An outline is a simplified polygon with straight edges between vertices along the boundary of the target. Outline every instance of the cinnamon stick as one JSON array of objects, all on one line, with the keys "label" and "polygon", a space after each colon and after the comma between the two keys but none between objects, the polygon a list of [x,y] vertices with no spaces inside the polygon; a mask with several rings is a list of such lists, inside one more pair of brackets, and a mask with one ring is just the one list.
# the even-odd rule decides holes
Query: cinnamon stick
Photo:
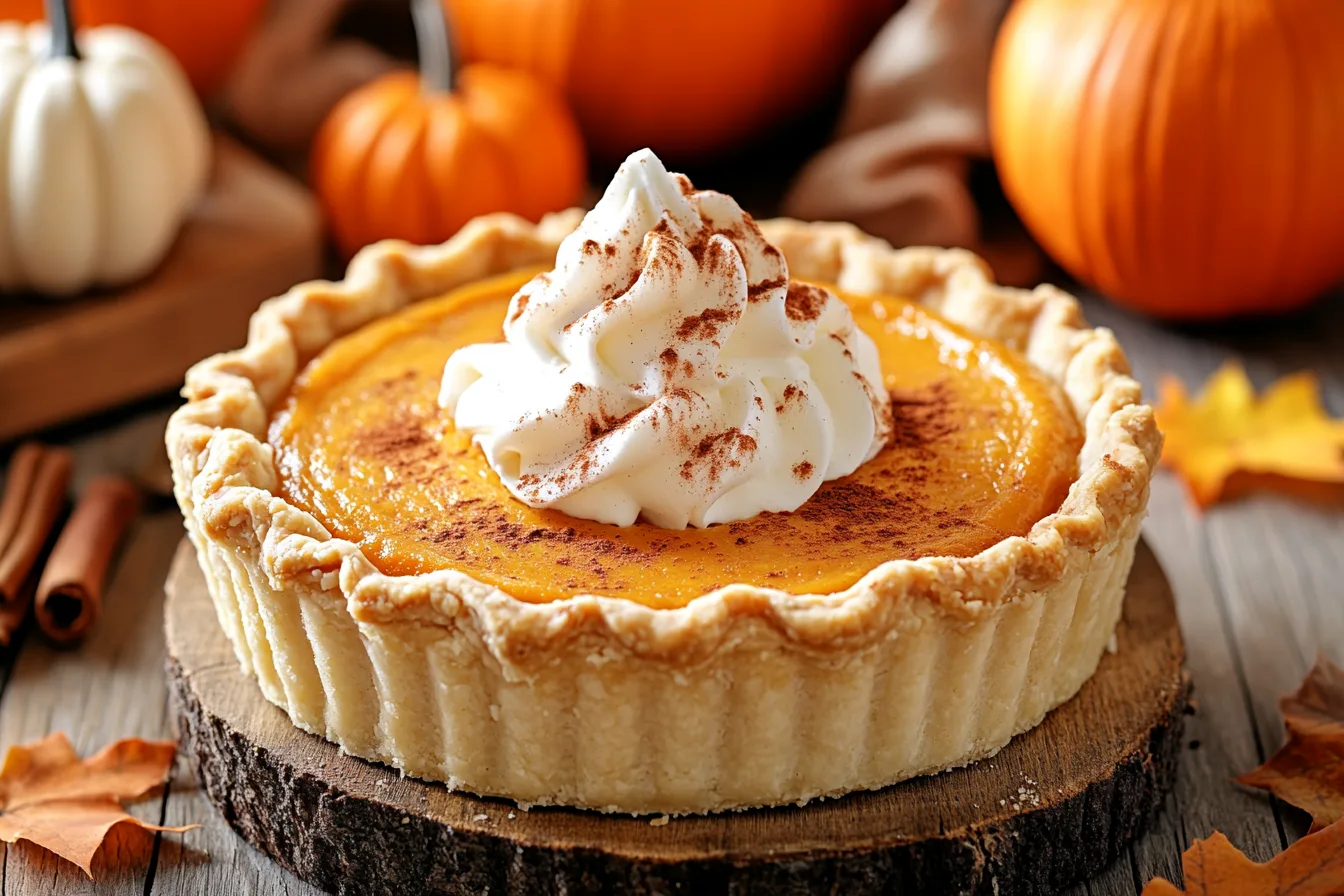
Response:
[{"label": "cinnamon stick", "polygon": [[9,646],[15,634],[25,621],[31,608],[36,585],[36,575],[29,575],[22,586],[18,596],[14,599],[0,604],[0,648]]},{"label": "cinnamon stick", "polygon": [[63,509],[73,464],[72,456],[67,449],[37,446],[38,456],[35,463],[28,457],[32,452],[21,449],[16,454],[6,481],[6,493],[0,508],[0,523],[10,518],[11,501],[21,504],[13,530],[0,545],[0,606],[21,599],[24,583],[46,544]]},{"label": "cinnamon stick", "polygon": [[20,446],[12,455],[3,494],[0,498],[0,555],[4,554],[8,545],[12,540],[19,526],[35,474],[45,449],[39,443],[29,442]]},{"label": "cinnamon stick", "polygon": [[37,623],[47,637],[59,644],[70,645],[82,640],[100,616],[107,575],[113,557],[139,507],[139,493],[132,483],[120,476],[103,476],[93,480],[81,495],[48,560],[37,589],[34,607]]}]

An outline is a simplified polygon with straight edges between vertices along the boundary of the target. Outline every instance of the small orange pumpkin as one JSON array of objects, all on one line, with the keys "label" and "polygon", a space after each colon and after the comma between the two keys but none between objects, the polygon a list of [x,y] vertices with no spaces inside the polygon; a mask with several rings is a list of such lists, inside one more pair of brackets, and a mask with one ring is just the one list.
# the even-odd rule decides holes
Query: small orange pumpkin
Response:
[{"label": "small orange pumpkin", "polygon": [[895,0],[479,0],[443,0],[450,8],[463,57],[525,69],[568,96],[594,154],[612,161],[647,145],[666,157],[705,157],[725,150],[823,96],[838,85],[861,46],[899,3]]},{"label": "small orange pumpkin", "polygon": [[994,155],[1006,194],[1038,241],[1070,272],[1124,303],[1162,317],[1190,319],[1285,311],[1302,305],[1344,277],[1344,4],[1341,0],[1249,0],[1173,3],[1167,0],[1017,0],[1000,31],[991,70],[990,121]]},{"label": "small orange pumpkin", "polygon": [[488,64],[476,64],[453,70],[444,12],[435,0],[412,0],[422,73],[397,72],[378,79],[348,95],[334,107],[317,134],[311,156],[311,178],[340,249],[348,255],[381,238],[399,238],[419,245],[444,241],[474,216],[507,210],[532,220],[577,203],[586,182],[585,155],[577,126],[562,99],[526,73]]},{"label": "small orange pumpkin", "polygon": [[[221,85],[259,20],[267,0],[215,0],[211,2],[190,2],[186,0],[71,0],[75,19],[82,27],[121,24],[145,34],[164,46],[178,59],[198,93],[208,95]],[[44,17],[43,0],[0,0],[0,19],[38,21]]]}]

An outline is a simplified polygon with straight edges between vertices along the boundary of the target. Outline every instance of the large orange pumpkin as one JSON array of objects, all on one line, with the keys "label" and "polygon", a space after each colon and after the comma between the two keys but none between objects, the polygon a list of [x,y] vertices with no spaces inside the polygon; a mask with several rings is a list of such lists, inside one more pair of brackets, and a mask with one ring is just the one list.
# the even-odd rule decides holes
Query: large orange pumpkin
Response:
[{"label": "large orange pumpkin", "polygon": [[[259,19],[267,0],[71,0],[74,18],[83,28],[109,24],[122,24],[148,35],[169,49],[178,58],[197,92],[207,96],[221,84]],[[0,0],[0,18],[35,22],[43,18],[43,0]]]},{"label": "large orange pumpkin", "polygon": [[316,136],[311,159],[311,178],[340,249],[348,255],[376,240],[393,237],[424,245],[447,239],[472,217],[507,210],[536,221],[543,214],[576,204],[586,183],[585,154],[576,124],[561,97],[526,73],[483,63],[452,69],[443,14],[436,0],[412,0],[421,52],[421,76],[408,71],[384,76],[346,96],[331,112]]},{"label": "large orange pumpkin", "polygon": [[1344,277],[1344,3],[1339,0],[1017,0],[1001,30],[991,71],[990,120],[994,156],[1007,195],[1039,242],[1070,272],[1123,302],[1164,317],[1193,319],[1287,310],[1301,305]]},{"label": "large orange pumpkin", "polygon": [[619,158],[646,145],[668,156],[701,156],[724,150],[837,85],[854,54],[883,16],[898,4],[890,0],[464,0],[448,0],[463,57],[526,69],[567,94],[593,151],[607,159]]}]

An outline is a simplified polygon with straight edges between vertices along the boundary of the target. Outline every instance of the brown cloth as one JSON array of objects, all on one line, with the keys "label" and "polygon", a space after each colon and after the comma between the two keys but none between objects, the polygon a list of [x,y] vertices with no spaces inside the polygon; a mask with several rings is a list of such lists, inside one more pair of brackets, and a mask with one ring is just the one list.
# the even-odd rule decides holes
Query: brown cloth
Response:
[{"label": "brown cloth", "polygon": [[226,113],[241,130],[266,149],[280,153],[305,154],[324,117],[343,96],[361,85],[397,67],[397,61],[362,41],[332,36],[332,32],[350,0],[273,0],[269,15],[236,64],[223,95]]},{"label": "brown cloth", "polygon": [[835,140],[805,165],[784,200],[783,213],[803,219],[848,221],[897,245],[962,246],[984,254],[1002,282],[1021,284],[1038,281],[1042,266],[1041,254],[1017,225],[990,238],[969,184],[973,161],[990,157],[987,117],[987,81],[994,38],[1010,0],[911,0],[889,20],[854,67]]}]

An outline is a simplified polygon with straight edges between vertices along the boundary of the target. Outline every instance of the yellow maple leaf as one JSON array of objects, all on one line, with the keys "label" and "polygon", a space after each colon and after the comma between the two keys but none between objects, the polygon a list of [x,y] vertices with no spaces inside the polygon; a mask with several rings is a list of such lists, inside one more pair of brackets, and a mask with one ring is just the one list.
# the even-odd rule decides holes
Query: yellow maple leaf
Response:
[{"label": "yellow maple leaf", "polygon": [[1209,379],[1198,397],[1192,400],[1179,379],[1167,375],[1159,384],[1158,424],[1166,436],[1163,463],[1173,468],[1188,486],[1196,502],[1204,508],[1224,496],[1229,479],[1239,473],[1322,484],[1344,485],[1344,420],[1331,419],[1322,405],[1318,380],[1311,371],[1283,377],[1258,398],[1241,365],[1228,362]]}]

